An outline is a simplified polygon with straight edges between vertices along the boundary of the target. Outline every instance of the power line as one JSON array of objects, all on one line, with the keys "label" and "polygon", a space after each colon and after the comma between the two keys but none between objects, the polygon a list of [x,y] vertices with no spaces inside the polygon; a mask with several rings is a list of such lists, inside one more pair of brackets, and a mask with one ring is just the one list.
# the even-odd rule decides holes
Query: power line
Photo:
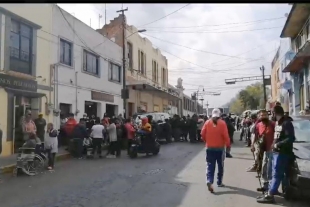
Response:
[{"label": "power line", "polygon": [[173,14],[186,7],[190,5],[191,4],[186,4],[186,5],[168,14],[160,18],[149,23],[144,24],[140,26],[137,27],[142,27],[147,25],[152,24],[165,18]]},{"label": "power line", "polygon": [[279,28],[284,28],[281,26],[277,27],[262,28],[256,29],[243,30],[231,31],[226,31],[212,32],[211,30],[203,31],[160,31],[152,30],[148,30],[148,32],[155,33],[202,33],[207,34],[211,33],[209,34],[216,33],[226,33],[243,32],[247,32],[263,30],[267,30]]},{"label": "power line", "polygon": [[209,27],[215,26],[213,27],[228,25],[243,24],[247,24],[261,22],[272,21],[282,19],[286,17],[278,17],[276,18],[265,19],[259,20],[243,22],[239,22],[229,23],[220,24],[208,25],[192,26],[176,27],[146,27],[149,28],[193,28],[202,27],[206,27],[211,26]]},{"label": "power line", "polygon": [[150,35],[144,34],[144,35],[158,40],[169,43],[170,44],[171,44],[182,47],[193,50],[200,52],[207,53],[220,56],[224,56],[228,57],[241,59],[248,60],[259,60],[257,59],[247,58],[243,58],[238,56],[234,56],[223,54],[207,51],[197,49],[188,47],[189,46],[186,46],[178,44],[156,37]]}]

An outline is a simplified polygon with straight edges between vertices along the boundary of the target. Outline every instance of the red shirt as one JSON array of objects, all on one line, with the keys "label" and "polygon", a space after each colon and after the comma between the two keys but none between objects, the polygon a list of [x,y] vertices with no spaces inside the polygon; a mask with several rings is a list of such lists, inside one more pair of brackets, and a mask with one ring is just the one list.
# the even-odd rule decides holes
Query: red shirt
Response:
[{"label": "red shirt", "polygon": [[[271,150],[272,150],[271,147],[273,143],[275,130],[275,123],[271,121],[270,121],[268,125],[266,126],[262,123],[264,122],[260,122],[256,124],[256,134],[257,136],[261,136],[264,132],[265,136],[266,150],[267,152]],[[267,126],[267,130],[266,128]]]},{"label": "red shirt", "polygon": [[134,138],[135,130],[134,128],[130,123],[126,123],[125,126],[127,133],[127,138],[129,139],[133,139]]}]

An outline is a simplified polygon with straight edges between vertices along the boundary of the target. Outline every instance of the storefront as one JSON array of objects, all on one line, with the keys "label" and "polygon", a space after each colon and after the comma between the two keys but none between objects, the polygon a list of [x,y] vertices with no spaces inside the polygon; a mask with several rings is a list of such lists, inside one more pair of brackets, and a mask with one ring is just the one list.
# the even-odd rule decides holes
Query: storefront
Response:
[{"label": "storefront", "polygon": [[2,144],[3,148],[1,156],[4,156],[12,154],[16,152],[19,147],[23,144],[21,121],[22,117],[24,116],[27,109],[31,110],[32,118],[37,118],[38,113],[42,110],[41,99],[45,97],[46,98],[45,94],[37,92],[38,88],[37,82],[31,79],[25,79],[1,73],[0,76],[0,98],[1,102],[0,115],[0,126],[3,131],[3,135]]}]

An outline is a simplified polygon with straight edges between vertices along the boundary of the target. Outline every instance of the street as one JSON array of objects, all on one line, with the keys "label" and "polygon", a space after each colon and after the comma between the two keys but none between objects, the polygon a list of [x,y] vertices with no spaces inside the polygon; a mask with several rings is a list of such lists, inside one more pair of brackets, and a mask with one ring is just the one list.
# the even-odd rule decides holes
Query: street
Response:
[{"label": "street", "polygon": [[[57,163],[55,172],[49,172],[33,177],[24,176],[15,178],[7,175],[0,185],[0,201],[2,207],[141,207],[145,206],[154,207],[203,207],[207,206],[228,207],[243,206],[252,207],[263,206],[255,201],[259,194],[255,191],[259,184],[254,173],[245,172],[246,168],[252,163],[252,158],[248,148],[243,147],[243,143],[236,141],[231,151],[234,158],[225,160],[225,175],[224,182],[227,187],[219,189],[215,186],[215,195],[209,193],[205,184],[205,154],[203,144],[175,143],[167,145],[163,145],[160,154],[156,157],[146,158],[142,156],[134,160],[130,160],[124,153],[121,159],[69,160]],[[277,196],[276,201],[283,206],[302,207],[306,205],[298,203],[288,203],[283,199]],[[234,139],[238,140],[236,135]]]}]

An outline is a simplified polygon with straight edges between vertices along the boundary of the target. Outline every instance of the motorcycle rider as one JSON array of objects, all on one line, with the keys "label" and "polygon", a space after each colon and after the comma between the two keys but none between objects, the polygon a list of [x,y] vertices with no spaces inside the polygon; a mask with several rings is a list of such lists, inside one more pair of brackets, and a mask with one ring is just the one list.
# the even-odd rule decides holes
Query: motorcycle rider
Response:
[{"label": "motorcycle rider", "polygon": [[293,125],[291,120],[284,116],[284,109],[280,106],[274,106],[274,112],[276,120],[277,120],[275,128],[275,132],[273,144],[272,160],[272,178],[270,182],[268,192],[264,196],[257,198],[257,203],[266,203],[266,204],[275,202],[274,195],[278,194],[278,189],[284,177],[286,171],[293,157],[293,143],[295,140],[295,134]]}]

